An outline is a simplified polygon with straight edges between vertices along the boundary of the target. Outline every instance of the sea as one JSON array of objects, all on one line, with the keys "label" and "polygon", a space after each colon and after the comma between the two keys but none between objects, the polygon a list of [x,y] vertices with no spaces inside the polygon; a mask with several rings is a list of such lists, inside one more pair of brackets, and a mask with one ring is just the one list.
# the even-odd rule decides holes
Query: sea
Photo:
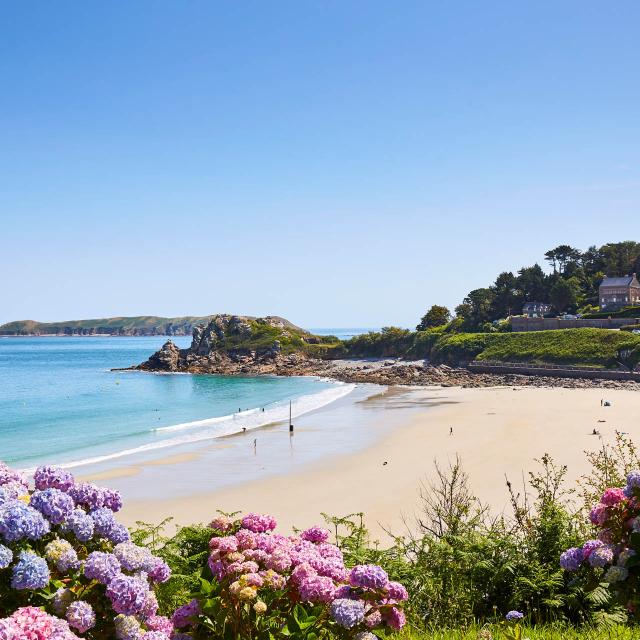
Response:
[{"label": "sea", "polygon": [[[315,410],[350,394],[355,386],[315,377],[250,377],[179,374],[158,374],[130,371],[111,371],[143,362],[165,342],[166,336],[144,337],[0,337],[0,459],[14,467],[29,470],[41,464],[60,464],[70,468],[122,459],[138,454],[216,438],[287,419],[290,409],[294,418]],[[317,333],[346,339],[370,330],[366,328],[313,329]],[[187,347],[191,337],[172,337],[179,347]]]}]

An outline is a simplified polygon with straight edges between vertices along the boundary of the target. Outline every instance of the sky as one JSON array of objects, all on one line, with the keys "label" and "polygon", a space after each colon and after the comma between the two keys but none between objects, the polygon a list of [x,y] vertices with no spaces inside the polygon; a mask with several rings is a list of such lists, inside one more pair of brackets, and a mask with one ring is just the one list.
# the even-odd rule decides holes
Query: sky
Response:
[{"label": "sky", "polygon": [[469,290],[490,284],[499,272],[543,261],[544,252],[564,242],[579,248],[638,237],[640,201],[640,3],[633,1],[448,2],[352,0],[232,1],[40,2],[2,3],[0,14],[0,323],[24,318],[45,321],[129,315],[205,315],[220,312],[283,316],[305,327],[413,326],[432,303],[455,307]]}]

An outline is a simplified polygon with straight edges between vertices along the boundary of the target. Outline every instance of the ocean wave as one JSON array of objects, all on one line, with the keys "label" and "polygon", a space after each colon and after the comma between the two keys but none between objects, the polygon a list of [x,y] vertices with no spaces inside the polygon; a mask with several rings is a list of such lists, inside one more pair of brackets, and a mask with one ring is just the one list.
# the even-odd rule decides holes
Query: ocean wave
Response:
[{"label": "ocean wave", "polygon": [[[289,416],[289,401],[274,403],[262,411],[261,407],[253,408],[239,413],[173,425],[154,429],[152,433],[158,436],[174,432],[186,432],[179,436],[160,439],[135,447],[111,453],[59,464],[63,468],[72,468],[105,462],[141,453],[219,438],[241,432],[243,428],[248,431],[270,424],[287,420]],[[291,403],[291,414],[294,418],[318,409],[347,395],[356,388],[356,384],[337,383],[331,388],[296,398]],[[36,469],[24,469],[23,471],[32,473]]]}]

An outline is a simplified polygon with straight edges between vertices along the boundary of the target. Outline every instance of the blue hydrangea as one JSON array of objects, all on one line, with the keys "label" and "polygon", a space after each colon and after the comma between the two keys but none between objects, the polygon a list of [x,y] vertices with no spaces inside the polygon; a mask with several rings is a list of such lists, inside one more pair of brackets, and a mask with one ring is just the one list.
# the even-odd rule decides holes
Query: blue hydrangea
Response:
[{"label": "blue hydrangea", "polygon": [[58,489],[65,492],[69,491],[74,484],[74,478],[71,473],[59,467],[47,466],[39,466],[34,473],[34,481],[37,490],[44,490],[50,488]]},{"label": "blue hydrangea", "polygon": [[113,512],[107,508],[101,507],[90,512],[90,515],[94,523],[95,532],[102,537],[108,538],[114,527],[118,524],[115,519]]},{"label": "blue hydrangea", "polygon": [[511,610],[513,611],[510,611],[506,614],[505,619],[510,622],[515,622],[523,619],[525,615],[521,612],[516,610]]},{"label": "blue hydrangea", "polygon": [[583,552],[582,548],[575,548],[575,547],[567,550],[560,555],[560,565],[563,570],[573,572],[579,568],[583,561]]},{"label": "blue hydrangea", "polygon": [[604,545],[593,550],[589,556],[588,559],[589,564],[593,567],[597,567],[602,568],[613,562],[614,556],[612,548],[608,545]]},{"label": "blue hydrangea", "polygon": [[627,488],[640,488],[640,471],[636,470],[630,472],[627,476]]},{"label": "blue hydrangea", "polygon": [[13,554],[12,550],[5,546],[0,543],[0,569],[5,569],[9,566],[13,559]]},{"label": "blue hydrangea", "polygon": [[34,491],[31,497],[30,505],[39,511],[53,524],[59,525],[67,519],[74,510],[75,505],[73,500],[70,496],[56,488],[46,488],[48,489]]},{"label": "blue hydrangea", "polygon": [[85,562],[84,569],[84,573],[87,578],[95,580],[103,584],[108,585],[114,577],[120,574],[121,568],[120,562],[113,554],[96,551],[89,554]]},{"label": "blue hydrangea", "polygon": [[365,613],[364,604],[361,600],[354,600],[346,598],[334,600],[331,604],[331,615],[338,625],[348,629],[352,628],[364,620]]},{"label": "blue hydrangea", "polygon": [[19,560],[14,567],[11,581],[11,585],[14,589],[21,590],[33,590],[42,589],[49,585],[50,577],[49,569],[45,559],[32,552],[26,551],[22,551],[19,556]]},{"label": "blue hydrangea", "polygon": [[0,535],[8,542],[13,542],[25,539],[34,540],[40,539],[50,531],[50,526],[40,512],[25,504],[19,501],[11,501],[0,505]]},{"label": "blue hydrangea", "polygon": [[115,522],[108,535],[108,538],[112,543],[117,544],[126,542],[130,541],[131,536],[126,526],[122,524]]},{"label": "blue hydrangea", "polygon": [[66,618],[70,626],[76,629],[81,633],[84,633],[96,625],[96,616],[94,611],[90,604],[82,600],[78,600],[69,605],[66,612]]},{"label": "blue hydrangea", "polygon": [[75,509],[70,515],[62,526],[61,528],[63,532],[72,532],[80,542],[87,542],[93,537],[95,528],[94,520],[81,509]]}]

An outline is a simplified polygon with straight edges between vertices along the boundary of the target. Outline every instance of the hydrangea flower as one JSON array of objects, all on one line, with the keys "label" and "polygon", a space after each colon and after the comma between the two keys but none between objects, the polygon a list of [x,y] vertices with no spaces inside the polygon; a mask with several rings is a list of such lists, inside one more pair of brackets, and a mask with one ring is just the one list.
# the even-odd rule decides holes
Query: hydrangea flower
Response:
[{"label": "hydrangea flower", "polygon": [[26,476],[21,472],[14,470],[7,466],[4,462],[0,462],[0,486],[12,483],[17,483],[23,486],[25,490],[28,488],[28,482]]},{"label": "hydrangea flower", "polygon": [[78,600],[69,605],[66,612],[66,618],[70,626],[76,629],[81,633],[84,633],[95,626],[96,620],[96,616],[90,604],[82,600]]},{"label": "hydrangea flower", "polygon": [[0,505],[0,535],[8,542],[14,542],[25,539],[34,540],[40,539],[50,531],[50,526],[40,512],[33,508],[18,501],[11,501]]},{"label": "hydrangea flower", "polygon": [[137,577],[132,577],[121,574],[113,578],[109,583],[106,591],[106,595],[111,601],[114,611],[120,614],[129,615],[135,615],[141,611],[145,603],[148,590],[147,584]]},{"label": "hydrangea flower", "polygon": [[122,498],[120,492],[118,491],[106,488],[102,488],[102,494],[104,507],[108,508],[113,512],[118,512],[122,508],[123,504]]},{"label": "hydrangea flower", "polygon": [[612,548],[608,545],[603,545],[593,550],[589,555],[588,561],[591,566],[601,568],[613,562],[614,556]]},{"label": "hydrangea flower", "polygon": [[406,622],[406,617],[403,611],[395,607],[392,607],[384,613],[383,616],[384,621],[394,630],[400,630],[405,626]]},{"label": "hydrangea flower", "polygon": [[599,540],[588,540],[582,547],[584,559],[588,559],[592,552],[596,549],[603,546],[605,544]]},{"label": "hydrangea flower", "polygon": [[192,599],[190,602],[178,608],[174,613],[172,617],[172,621],[176,629],[177,628],[183,628],[192,624],[192,619],[200,614],[200,605],[196,599]]},{"label": "hydrangea flower", "polygon": [[119,561],[113,554],[96,551],[89,554],[84,565],[84,574],[87,578],[95,580],[103,584],[108,585],[116,576],[120,574],[121,566]]},{"label": "hydrangea flower", "polygon": [[108,538],[113,528],[117,523],[112,511],[105,507],[100,507],[90,512],[89,516],[93,519],[95,533],[103,537]]},{"label": "hydrangea flower", "polygon": [[93,510],[102,507],[104,504],[104,493],[102,489],[90,483],[76,483],[69,491],[77,506],[82,506],[90,510]]},{"label": "hydrangea flower", "polygon": [[626,580],[629,574],[628,570],[624,567],[615,565],[609,567],[605,573],[604,578],[605,582],[612,583],[620,582]]},{"label": "hydrangea flower", "polygon": [[11,616],[0,621],[0,638],[10,640],[81,640],[70,629],[66,621],[53,617],[36,607],[24,607],[15,611]]},{"label": "hydrangea flower", "polygon": [[50,466],[39,466],[34,473],[34,480],[36,489],[41,490],[45,490],[51,488],[57,489],[64,492],[68,492],[74,485],[74,478],[72,474],[66,470],[62,468]]},{"label": "hydrangea flower", "polygon": [[298,587],[298,591],[300,598],[303,602],[318,603],[327,603],[332,600],[335,590],[335,586],[333,582],[330,578],[323,576],[312,576],[300,581]]},{"label": "hydrangea flower", "polygon": [[382,589],[386,587],[389,581],[387,573],[378,565],[368,564],[366,565],[358,565],[353,568],[350,573],[349,580],[352,586],[370,589]]},{"label": "hydrangea flower", "polygon": [[388,597],[393,600],[398,601],[404,601],[408,599],[408,591],[401,583],[397,582],[389,582],[386,588]]},{"label": "hydrangea flower", "polygon": [[620,502],[624,501],[625,497],[623,489],[618,488],[608,488],[603,494],[601,498],[600,503],[608,506],[614,506]]},{"label": "hydrangea flower", "polygon": [[174,627],[173,623],[168,617],[155,615],[147,617],[145,624],[146,624],[148,630],[152,631],[156,631],[164,633],[169,636],[173,633]]},{"label": "hydrangea flower", "polygon": [[249,513],[242,520],[242,527],[256,533],[263,533],[275,529],[277,524],[274,518],[268,515],[262,515],[254,513]]},{"label": "hydrangea flower", "polygon": [[61,529],[64,532],[71,531],[80,542],[86,542],[92,539],[95,527],[93,519],[81,509],[75,509],[69,516]]},{"label": "hydrangea flower", "polygon": [[5,546],[0,543],[0,569],[5,569],[9,566],[13,559],[13,554],[12,550]]},{"label": "hydrangea flower", "polygon": [[45,559],[30,551],[21,551],[18,562],[13,568],[11,583],[12,588],[19,590],[33,590],[42,589],[49,585],[50,577],[49,569]]},{"label": "hydrangea flower", "polygon": [[365,612],[364,604],[361,600],[345,599],[335,599],[331,604],[330,609],[331,615],[338,625],[348,629],[352,628],[364,620]]},{"label": "hydrangea flower", "polygon": [[55,592],[52,602],[53,608],[55,613],[59,615],[64,615],[67,609],[74,599],[74,594],[70,589],[61,587]]},{"label": "hydrangea flower", "polygon": [[624,549],[618,556],[618,564],[621,566],[625,566],[632,557],[636,555],[636,551],[632,549]]},{"label": "hydrangea flower", "polygon": [[505,617],[506,620],[511,622],[515,622],[523,619],[525,615],[521,612],[516,610],[512,610],[507,613]]},{"label": "hydrangea flower", "polygon": [[140,640],[142,637],[142,628],[140,623],[134,616],[118,615],[114,620],[116,636],[117,640]]},{"label": "hydrangea flower", "polygon": [[583,561],[584,557],[582,549],[573,547],[567,550],[560,555],[560,565],[562,569],[573,572],[579,568]]},{"label": "hydrangea flower", "polygon": [[329,537],[329,531],[318,526],[314,526],[304,531],[300,535],[301,539],[306,540],[313,543],[322,543],[327,541]]},{"label": "hydrangea flower", "polygon": [[635,470],[630,472],[627,476],[627,487],[632,489],[635,488],[640,488],[640,471]]}]

